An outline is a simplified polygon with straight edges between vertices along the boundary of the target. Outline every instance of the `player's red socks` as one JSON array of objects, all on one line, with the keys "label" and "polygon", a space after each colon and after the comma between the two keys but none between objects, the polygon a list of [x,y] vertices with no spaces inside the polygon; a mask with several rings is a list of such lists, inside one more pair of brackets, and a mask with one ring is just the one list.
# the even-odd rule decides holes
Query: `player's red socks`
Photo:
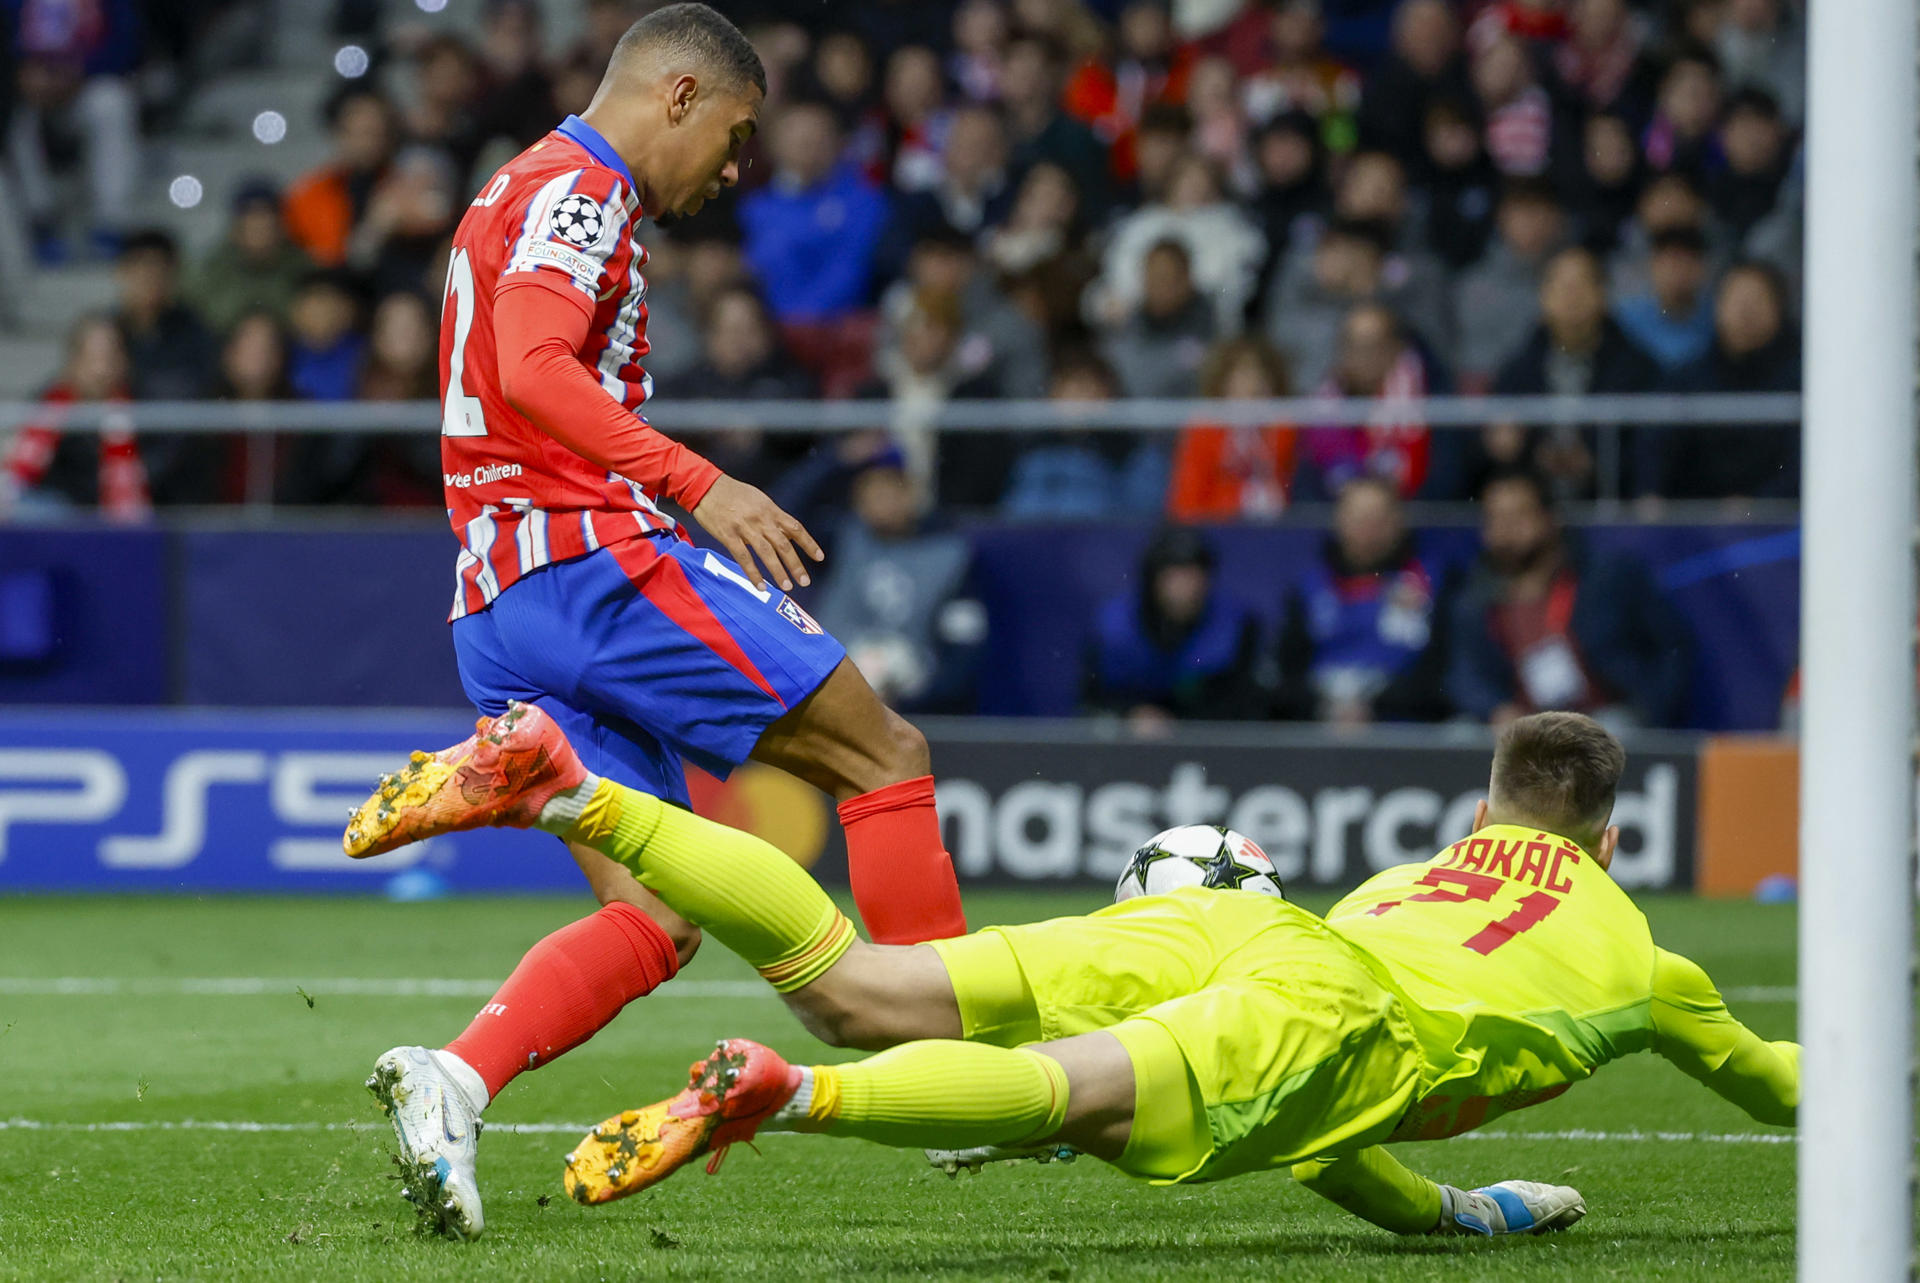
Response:
[{"label": "player's red socks", "polygon": [[636,907],[618,901],[547,936],[531,948],[491,1000],[458,1038],[444,1048],[477,1070],[492,1097],[521,1072],[554,1059],[583,1042],[610,1022],[627,1003],[652,991],[675,974],[679,965],[673,941],[660,926]]},{"label": "player's red socks", "polygon": [[837,810],[845,832],[852,895],[873,942],[889,944],[909,944],[964,935],[966,928],[957,879],[939,830],[933,776],[923,776],[874,790],[841,803]]}]

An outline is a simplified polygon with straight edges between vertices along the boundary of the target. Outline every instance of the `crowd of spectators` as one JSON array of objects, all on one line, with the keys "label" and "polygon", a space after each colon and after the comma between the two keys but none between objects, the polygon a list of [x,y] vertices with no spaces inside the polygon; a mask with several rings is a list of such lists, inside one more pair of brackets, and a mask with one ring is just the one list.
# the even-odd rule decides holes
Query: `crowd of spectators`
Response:
[{"label": "crowd of spectators", "polygon": [[1341,726],[1462,719],[1496,726],[1536,710],[1580,710],[1617,727],[1681,725],[1686,715],[1694,650],[1688,626],[1638,559],[1595,551],[1558,521],[1552,483],[1534,468],[1503,465],[1481,482],[1481,549],[1467,566],[1434,561],[1407,527],[1397,486],[1385,476],[1359,476],[1342,489],[1319,558],[1288,587],[1276,627],[1216,577],[1216,553],[1203,532],[1186,526],[1166,527],[1144,553],[1133,587],[1105,602],[1095,617],[1084,673],[1085,709],[1122,716],[1139,731],[1180,718],[1310,720]]},{"label": "crowd of spectators", "polygon": [[[1495,423],[1474,434],[1429,431],[1417,398],[1446,391],[1557,393],[1796,390],[1803,28],[1795,0],[980,0],[830,6],[758,0],[724,8],[750,31],[769,69],[770,97],[737,194],[670,232],[649,226],[651,367],[661,399],[863,397],[891,405],[893,447],[929,503],[1033,516],[1268,517],[1303,499],[1334,500],[1357,478],[1382,478],[1400,498],[1469,499],[1496,471],[1522,466],[1545,478],[1554,498],[1722,499],[1793,496],[1799,485],[1794,431],[1766,427],[1719,435]],[[368,30],[372,72],[341,83],[324,108],[332,156],[282,190],[257,182],[236,193],[220,246],[188,265],[165,235],[112,225],[128,180],[124,50],[109,37],[127,0],[80,7],[106,16],[99,31],[61,27],[55,3],[8,0],[17,50],[8,155],[36,212],[46,158],[64,147],[86,159],[100,242],[118,256],[124,379],[99,384],[97,317],[80,326],[53,396],[372,399],[434,396],[432,331],[452,226],[487,173],[589,99],[609,50],[641,5],[589,0],[577,42],[553,48],[533,0],[487,0],[476,36]],[[432,442],[370,435],[231,449],[200,471],[127,444],[145,502],[438,503]],[[1171,424],[1159,435],[1082,432],[1046,438],[932,432],[932,415],[947,398],[1239,397],[1316,391],[1379,398],[1368,426]],[[697,440],[723,466],[769,486],[831,444],[741,428]],[[90,462],[37,467],[39,454],[91,449],[56,436],[7,463],[13,490],[93,503]],[[370,22],[369,5],[339,3],[342,29]]]}]

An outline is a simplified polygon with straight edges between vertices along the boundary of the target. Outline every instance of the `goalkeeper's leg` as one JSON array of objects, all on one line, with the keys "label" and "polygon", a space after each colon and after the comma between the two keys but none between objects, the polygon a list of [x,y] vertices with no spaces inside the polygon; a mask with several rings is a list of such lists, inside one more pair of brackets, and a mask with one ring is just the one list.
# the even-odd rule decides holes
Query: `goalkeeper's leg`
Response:
[{"label": "goalkeeper's leg", "polygon": [[1377,1145],[1348,1154],[1299,1163],[1292,1168],[1294,1179],[1348,1211],[1380,1227],[1401,1234],[1452,1233],[1487,1235],[1546,1232],[1568,1228],[1586,1214],[1584,1201],[1576,1189],[1532,1182],[1508,1181],[1470,1191],[1436,1183],[1410,1170]]}]

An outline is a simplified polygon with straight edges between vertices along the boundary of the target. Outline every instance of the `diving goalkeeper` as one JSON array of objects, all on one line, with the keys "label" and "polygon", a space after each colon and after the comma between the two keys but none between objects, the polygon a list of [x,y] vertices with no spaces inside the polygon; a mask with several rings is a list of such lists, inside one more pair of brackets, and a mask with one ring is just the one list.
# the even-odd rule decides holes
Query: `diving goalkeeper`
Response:
[{"label": "diving goalkeeper", "polygon": [[1653,944],[1646,920],[1606,872],[1619,836],[1608,820],[1625,759],[1620,743],[1589,718],[1553,712],[1517,720],[1502,732],[1473,834],[1426,861],[1382,872],[1321,918],[1274,896],[1199,888],[1129,900],[1094,913],[909,946],[868,945],[804,870],[765,843],[588,772],[543,712],[517,704],[457,747],[415,756],[358,811],[343,840],[350,855],[371,855],[442,832],[491,824],[540,828],[601,851],[761,972],[812,1032],[831,1044],[889,1051],[854,1063],[796,1067],[753,1041],[724,1040],[676,1097],[608,1119],[569,1156],[565,1183],[579,1202],[601,1203],[650,1187],[695,1157],[769,1131],[819,1132],[920,1149],[1067,1145],[1156,1184],[1211,1180],[1278,1166],[1341,1206],[1390,1231],[1504,1233],[1564,1228],[1586,1211],[1576,1190],[1516,1180],[1466,1192],[1410,1172],[1381,1146],[1450,1136],[1561,1093],[1619,1056],[1650,1049],[1766,1124],[1792,1125],[1798,1098],[1798,1045],[1765,1042],[1734,1020],[1700,967]]}]

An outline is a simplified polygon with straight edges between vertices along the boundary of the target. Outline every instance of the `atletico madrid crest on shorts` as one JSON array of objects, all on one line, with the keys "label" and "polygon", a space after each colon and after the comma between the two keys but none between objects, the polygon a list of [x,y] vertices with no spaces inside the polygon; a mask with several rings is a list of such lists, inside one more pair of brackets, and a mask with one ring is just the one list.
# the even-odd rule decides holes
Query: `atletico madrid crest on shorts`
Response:
[{"label": "atletico madrid crest on shorts", "polygon": [[813,635],[822,634],[824,630],[811,615],[790,597],[782,596],[778,609],[785,618],[803,633]]}]

